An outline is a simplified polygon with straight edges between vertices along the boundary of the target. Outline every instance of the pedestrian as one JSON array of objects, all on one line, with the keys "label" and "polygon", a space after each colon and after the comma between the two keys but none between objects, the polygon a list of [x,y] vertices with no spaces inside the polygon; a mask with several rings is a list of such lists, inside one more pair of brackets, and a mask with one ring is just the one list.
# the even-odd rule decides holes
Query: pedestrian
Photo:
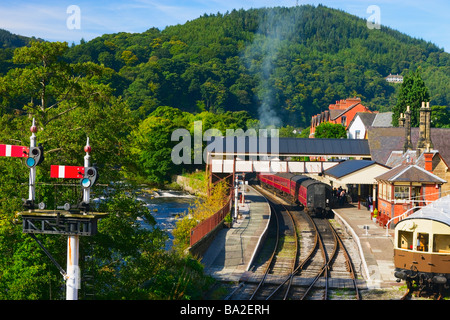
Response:
[{"label": "pedestrian", "polygon": [[345,189],[342,189],[341,193],[340,194],[340,205],[342,206],[344,205],[345,197],[345,193],[346,195]]}]

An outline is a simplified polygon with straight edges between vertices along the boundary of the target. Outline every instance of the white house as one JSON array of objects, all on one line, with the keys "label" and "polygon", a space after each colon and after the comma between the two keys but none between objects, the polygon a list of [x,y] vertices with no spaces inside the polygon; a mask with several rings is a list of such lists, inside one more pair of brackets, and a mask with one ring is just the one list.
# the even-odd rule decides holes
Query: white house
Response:
[{"label": "white house", "polygon": [[368,128],[372,123],[375,118],[376,114],[374,113],[364,113],[359,112],[355,116],[349,126],[348,129],[347,133],[348,139],[364,139],[366,132],[366,128]]},{"label": "white house", "polygon": [[392,112],[378,113],[370,113],[359,112],[355,116],[349,126],[347,131],[347,135],[348,139],[365,139],[367,130],[370,127],[392,127]]}]

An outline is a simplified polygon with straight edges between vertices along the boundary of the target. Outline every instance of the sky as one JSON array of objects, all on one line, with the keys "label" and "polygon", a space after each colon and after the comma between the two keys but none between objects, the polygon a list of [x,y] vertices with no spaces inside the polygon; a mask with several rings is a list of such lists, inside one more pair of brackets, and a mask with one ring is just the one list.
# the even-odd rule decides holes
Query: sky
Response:
[{"label": "sky", "polygon": [[183,24],[187,21],[196,19],[205,13],[209,14],[218,12],[225,13],[234,9],[244,9],[279,6],[291,7],[296,5],[309,4],[315,5],[322,4],[328,7],[339,9],[362,18],[372,21],[376,15],[380,23],[411,36],[429,41],[450,53],[450,1],[444,0],[326,0],[319,1],[295,0],[143,0],[120,1],[116,0],[17,0],[13,1],[5,0],[0,0],[0,28],[5,29],[15,34],[40,38],[50,41],[64,41],[78,44],[82,38],[87,41],[107,33],[127,32],[136,33],[143,32],[153,27],[157,27],[161,30],[170,25]]}]

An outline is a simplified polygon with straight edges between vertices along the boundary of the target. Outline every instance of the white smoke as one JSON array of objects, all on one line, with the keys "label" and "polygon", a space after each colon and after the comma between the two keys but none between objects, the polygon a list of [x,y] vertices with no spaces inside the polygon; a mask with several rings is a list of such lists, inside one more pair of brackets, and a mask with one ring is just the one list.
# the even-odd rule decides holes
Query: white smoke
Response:
[{"label": "white smoke", "polygon": [[289,34],[294,30],[292,17],[283,17],[279,14],[275,13],[274,9],[261,10],[258,32],[255,35],[254,41],[246,49],[245,57],[248,69],[253,73],[259,75],[258,97],[261,103],[258,109],[258,114],[261,128],[278,127],[282,127],[282,121],[274,107],[275,99],[275,95],[273,74],[275,70],[277,57],[280,50],[285,39],[289,38]]}]

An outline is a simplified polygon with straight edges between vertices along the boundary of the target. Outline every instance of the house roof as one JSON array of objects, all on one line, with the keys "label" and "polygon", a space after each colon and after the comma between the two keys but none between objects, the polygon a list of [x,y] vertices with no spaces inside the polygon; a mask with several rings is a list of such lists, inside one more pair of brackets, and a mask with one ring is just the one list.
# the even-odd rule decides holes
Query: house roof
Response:
[{"label": "house roof", "polygon": [[392,168],[406,161],[409,162],[417,164],[416,162],[417,158],[417,152],[414,150],[407,150],[407,152],[399,151],[392,151],[392,152],[388,159],[386,163],[386,165]]},{"label": "house roof", "polygon": [[381,180],[391,182],[412,182],[435,183],[446,183],[446,181],[420,167],[416,165],[408,164],[400,164],[387,172],[375,178],[377,180]]},{"label": "house roof", "polygon": [[371,125],[376,115],[376,113],[364,112],[357,112],[349,125],[350,128],[359,116],[365,128],[366,127],[372,126]]},{"label": "house roof", "polygon": [[[368,141],[370,148],[372,160],[385,165],[392,151],[402,151],[405,138],[405,128],[401,127],[369,127],[367,133]],[[448,138],[450,135],[450,129],[442,128],[431,128],[431,139],[433,143],[433,149],[438,150],[440,154],[446,163],[450,163],[450,139]],[[411,137],[412,145],[416,147],[419,136],[419,128],[415,127],[411,129]]]},{"label": "house roof", "polygon": [[376,127],[392,127],[392,116],[393,112],[385,112],[381,113],[377,113],[371,125],[371,126]]},{"label": "house roof", "polygon": [[338,110],[331,110],[330,108],[330,116],[331,120],[335,120],[349,111],[358,105],[360,105],[367,109],[367,108],[363,106],[360,102],[359,102],[350,106],[346,109],[345,110],[341,110],[337,109]]}]

